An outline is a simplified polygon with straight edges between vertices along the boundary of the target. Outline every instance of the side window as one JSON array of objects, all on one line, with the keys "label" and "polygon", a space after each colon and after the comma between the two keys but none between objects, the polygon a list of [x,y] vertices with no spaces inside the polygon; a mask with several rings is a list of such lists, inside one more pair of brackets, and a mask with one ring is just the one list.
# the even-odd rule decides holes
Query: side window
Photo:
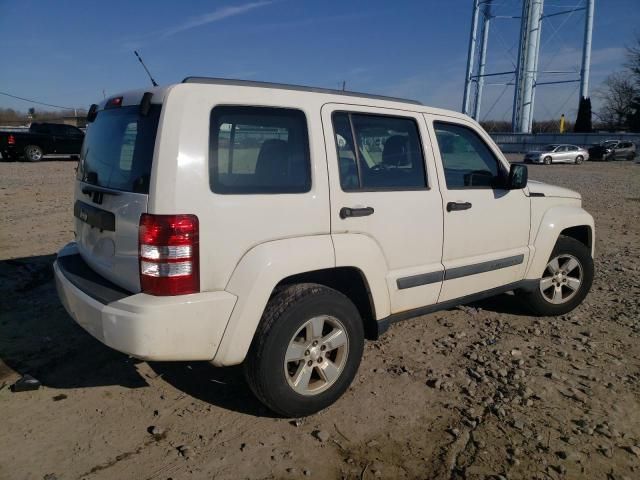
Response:
[{"label": "side window", "polygon": [[501,165],[490,149],[477,133],[469,128],[459,125],[442,122],[433,122],[443,165],[447,187],[449,189],[478,188],[490,188],[500,184],[506,175]]},{"label": "side window", "polygon": [[225,194],[239,194],[264,193],[268,194],[309,192],[311,186],[310,159],[306,118],[301,110],[263,107],[221,106],[212,110],[210,122],[210,185],[213,192]]},{"label": "side window", "polygon": [[417,124],[413,119],[378,115],[338,112],[333,115],[333,123],[336,140],[341,187],[344,191],[423,189],[427,187],[424,161]]},{"label": "side window", "polygon": [[61,124],[53,124],[49,126],[51,133],[54,135],[62,136],[66,136],[67,134],[66,126],[65,126]]},{"label": "side window", "polygon": [[43,134],[47,134],[51,133],[48,125],[40,124],[34,124],[31,126],[31,130],[35,133]]},{"label": "side window", "polygon": [[81,135],[81,131],[77,128],[70,125],[65,125],[65,131],[66,135],[70,136],[74,136],[76,137]]}]

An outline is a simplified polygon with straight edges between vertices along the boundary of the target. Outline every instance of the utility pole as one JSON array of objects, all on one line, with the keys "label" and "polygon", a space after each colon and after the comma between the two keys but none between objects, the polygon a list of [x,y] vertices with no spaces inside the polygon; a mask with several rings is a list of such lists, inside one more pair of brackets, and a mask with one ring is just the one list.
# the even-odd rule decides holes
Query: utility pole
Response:
[{"label": "utility pole", "polygon": [[533,106],[535,94],[535,84],[537,75],[538,59],[540,44],[541,20],[544,0],[528,0],[529,4],[527,14],[522,56],[523,62],[520,71],[521,81],[519,86],[520,90],[518,98],[519,110],[516,120],[516,132],[525,133],[530,133],[533,119]]},{"label": "utility pole", "polygon": [[483,19],[482,34],[480,46],[480,56],[478,74],[476,82],[476,94],[474,99],[473,118],[478,122],[480,118],[480,109],[484,83],[485,70],[489,33],[489,29],[491,17],[491,4],[492,0],[486,0],[483,6]]},{"label": "utility pole", "polygon": [[468,51],[467,68],[466,70],[465,85],[462,108],[462,113],[469,114],[470,112],[469,106],[470,102],[471,87],[473,79],[472,77],[474,69],[475,59],[475,46],[477,39],[478,20],[481,0],[473,0],[473,11],[471,29]]},{"label": "utility pole", "polygon": [[586,0],[586,15],[581,67],[580,76],[580,98],[589,98],[589,82],[591,57],[592,35],[593,27],[594,5],[594,0]]}]

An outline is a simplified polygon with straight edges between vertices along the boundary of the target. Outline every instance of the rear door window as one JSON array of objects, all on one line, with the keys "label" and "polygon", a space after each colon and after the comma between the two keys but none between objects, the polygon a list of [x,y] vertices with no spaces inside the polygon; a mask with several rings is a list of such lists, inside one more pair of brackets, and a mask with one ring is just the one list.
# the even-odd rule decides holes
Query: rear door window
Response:
[{"label": "rear door window", "polygon": [[310,160],[307,125],[304,113],[300,110],[281,108],[238,106],[219,106],[212,109],[210,124],[210,185],[213,192],[224,194],[276,194],[309,192],[311,185]]},{"label": "rear door window", "polygon": [[344,191],[371,190],[390,190],[423,189],[427,188],[427,183],[424,160],[418,128],[415,119],[380,115],[338,112],[333,115],[333,122],[337,148],[341,186]]},{"label": "rear door window", "polygon": [[77,178],[84,182],[112,189],[138,193],[148,193],[155,142],[161,106],[153,104],[147,116],[139,115],[139,106],[129,106],[99,111],[95,120],[88,127],[81,151]]}]

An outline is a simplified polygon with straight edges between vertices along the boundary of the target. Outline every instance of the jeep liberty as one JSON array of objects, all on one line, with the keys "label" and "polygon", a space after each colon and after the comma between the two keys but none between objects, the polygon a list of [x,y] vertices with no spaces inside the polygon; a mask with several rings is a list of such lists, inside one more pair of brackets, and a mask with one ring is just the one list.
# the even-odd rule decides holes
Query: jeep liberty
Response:
[{"label": "jeep liberty", "polygon": [[551,316],[569,313],[585,298],[593,281],[594,220],[581,206],[581,195],[567,189],[528,180],[526,165],[510,165],[487,133],[474,121],[459,113],[427,107],[412,101],[348,92],[266,83],[191,77],[179,84],[119,94],[91,107],[75,184],[75,240],[60,251],[54,265],[58,296],[73,319],[94,337],[112,348],[141,359],[171,361],[210,361],[215,367],[242,364],[250,387],[260,401],[280,415],[297,417],[312,414],[334,403],[349,387],[359,367],[365,338],[375,339],[394,322],[512,290],[536,315]]}]

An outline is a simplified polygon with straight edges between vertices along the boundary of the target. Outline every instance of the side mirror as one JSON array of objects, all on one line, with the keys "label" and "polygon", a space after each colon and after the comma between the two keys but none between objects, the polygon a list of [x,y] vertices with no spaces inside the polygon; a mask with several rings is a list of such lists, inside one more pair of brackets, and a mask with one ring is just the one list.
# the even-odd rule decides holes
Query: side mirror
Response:
[{"label": "side mirror", "polygon": [[521,164],[511,164],[509,174],[507,181],[506,189],[511,190],[521,189],[527,186],[528,179],[528,170],[526,166]]}]

